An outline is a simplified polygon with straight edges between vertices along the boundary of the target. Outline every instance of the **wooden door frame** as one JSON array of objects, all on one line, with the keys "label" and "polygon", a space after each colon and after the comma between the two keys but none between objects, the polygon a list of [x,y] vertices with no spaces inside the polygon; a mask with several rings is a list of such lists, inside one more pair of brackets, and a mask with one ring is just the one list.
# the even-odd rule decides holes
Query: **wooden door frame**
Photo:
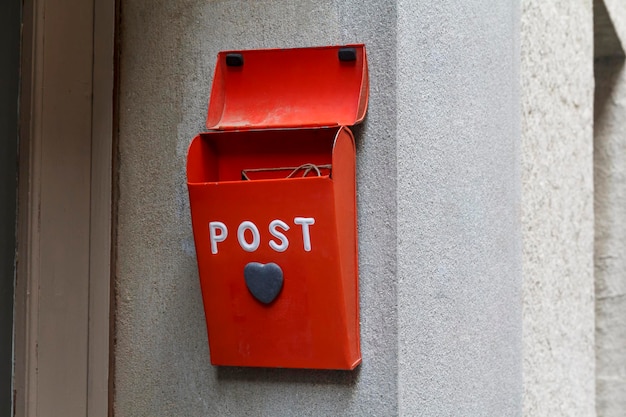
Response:
[{"label": "wooden door frame", "polygon": [[16,416],[63,415],[107,416],[110,412],[110,371],[112,193],[113,161],[115,0],[25,0],[23,11],[21,89],[20,102],[20,146],[17,275],[15,301],[15,331],[14,407]]},{"label": "wooden door frame", "polygon": [[0,144],[0,415],[11,415],[13,403],[12,387],[13,363],[13,310],[16,240],[15,232],[17,201],[17,172],[18,112],[20,53],[21,13],[21,2],[10,1],[0,4],[0,56],[2,56],[0,82],[0,136],[2,140]]}]

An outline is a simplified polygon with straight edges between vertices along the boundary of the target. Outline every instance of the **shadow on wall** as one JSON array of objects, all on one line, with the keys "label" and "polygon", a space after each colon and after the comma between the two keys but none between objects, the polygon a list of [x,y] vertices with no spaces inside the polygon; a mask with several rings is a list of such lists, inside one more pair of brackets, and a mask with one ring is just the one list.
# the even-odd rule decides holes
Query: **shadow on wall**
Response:
[{"label": "shadow on wall", "polygon": [[361,366],[352,371],[324,370],[280,369],[276,368],[253,368],[231,367],[217,367],[217,378],[222,381],[245,382],[270,382],[274,383],[325,384],[345,386],[349,387],[357,384],[359,378]]}]

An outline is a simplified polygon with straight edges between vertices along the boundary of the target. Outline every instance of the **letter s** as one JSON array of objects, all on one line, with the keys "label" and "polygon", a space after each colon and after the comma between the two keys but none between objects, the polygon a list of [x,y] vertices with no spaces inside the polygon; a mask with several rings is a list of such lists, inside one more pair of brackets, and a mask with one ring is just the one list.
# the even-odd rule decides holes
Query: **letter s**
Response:
[{"label": "letter s", "polygon": [[289,247],[289,242],[287,238],[283,233],[278,231],[277,228],[279,227],[285,231],[289,230],[290,228],[286,223],[282,221],[277,219],[272,221],[269,225],[269,231],[272,236],[280,240],[280,244],[273,240],[270,240],[269,244],[271,248],[278,252],[283,252]]}]

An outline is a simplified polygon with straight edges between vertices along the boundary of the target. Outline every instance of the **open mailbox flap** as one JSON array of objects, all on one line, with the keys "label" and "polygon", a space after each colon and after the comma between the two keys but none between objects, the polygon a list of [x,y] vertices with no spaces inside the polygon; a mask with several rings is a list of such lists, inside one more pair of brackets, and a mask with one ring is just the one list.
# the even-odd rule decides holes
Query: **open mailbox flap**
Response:
[{"label": "open mailbox flap", "polygon": [[212,88],[206,125],[209,130],[238,130],[276,128],[295,128],[325,126],[348,126],[361,122],[365,115],[368,99],[368,77],[366,56],[364,45],[329,46],[310,48],[231,51],[219,52]]}]

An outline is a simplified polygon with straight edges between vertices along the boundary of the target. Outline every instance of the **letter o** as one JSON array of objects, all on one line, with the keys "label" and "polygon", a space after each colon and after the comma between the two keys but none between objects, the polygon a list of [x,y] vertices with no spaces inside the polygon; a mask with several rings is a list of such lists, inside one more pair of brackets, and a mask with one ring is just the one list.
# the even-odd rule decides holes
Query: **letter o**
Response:
[{"label": "letter o", "polygon": [[[260,244],[260,235],[259,231],[257,227],[253,222],[249,221],[244,221],[239,225],[237,233],[239,243],[242,249],[248,252],[253,252],[257,250]],[[245,237],[245,230],[250,230],[252,234],[252,242],[248,243]]]}]

